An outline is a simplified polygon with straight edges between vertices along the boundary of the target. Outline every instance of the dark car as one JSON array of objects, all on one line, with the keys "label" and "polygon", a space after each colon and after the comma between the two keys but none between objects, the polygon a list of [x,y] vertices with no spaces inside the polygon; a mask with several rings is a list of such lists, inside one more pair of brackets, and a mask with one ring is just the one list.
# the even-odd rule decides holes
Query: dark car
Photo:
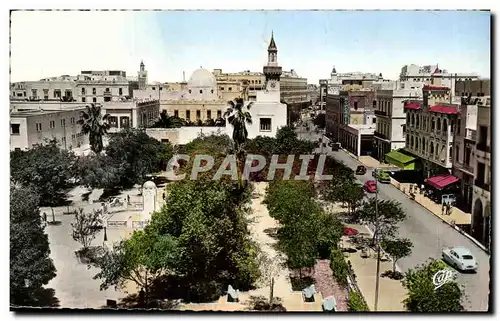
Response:
[{"label": "dark car", "polygon": [[339,151],[340,147],[340,143],[331,143],[331,145],[330,145],[332,149],[332,151]]},{"label": "dark car", "polygon": [[357,166],[356,171],[355,170],[356,175],[362,175],[366,174],[367,170],[365,166],[359,165],[361,166]]}]

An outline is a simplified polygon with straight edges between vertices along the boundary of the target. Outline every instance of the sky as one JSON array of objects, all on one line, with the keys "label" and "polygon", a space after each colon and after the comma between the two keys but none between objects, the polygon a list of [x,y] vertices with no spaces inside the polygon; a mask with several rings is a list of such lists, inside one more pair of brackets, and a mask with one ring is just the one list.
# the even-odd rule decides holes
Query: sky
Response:
[{"label": "sky", "polygon": [[490,13],[478,11],[141,11],[14,11],[11,16],[11,81],[27,81],[66,74],[77,75],[82,70],[125,70],[128,76],[136,76],[141,59],[145,63],[150,81],[173,82],[182,80],[184,71],[187,81],[193,71],[201,67],[211,70],[219,68],[226,72],[236,72],[245,70],[260,71],[267,61],[267,47],[273,31],[278,50],[278,61],[285,71],[293,69],[310,83],[317,84],[319,79],[329,78],[333,65],[339,73],[359,71],[363,72],[382,73],[384,78],[397,79],[403,65],[410,64],[426,65],[437,64],[450,72],[474,72],[483,77],[490,77]]}]

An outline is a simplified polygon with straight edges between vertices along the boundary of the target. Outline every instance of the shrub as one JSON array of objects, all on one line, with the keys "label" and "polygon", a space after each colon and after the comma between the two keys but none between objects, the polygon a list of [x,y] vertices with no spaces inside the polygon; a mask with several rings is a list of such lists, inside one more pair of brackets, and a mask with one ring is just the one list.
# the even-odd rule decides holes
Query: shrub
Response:
[{"label": "shrub", "polygon": [[348,308],[349,311],[364,312],[369,311],[369,308],[361,294],[355,291],[351,290],[349,293],[349,297]]},{"label": "shrub", "polygon": [[347,282],[349,272],[348,265],[346,261],[342,252],[338,249],[332,248],[330,256],[330,266],[333,272],[333,276],[341,286],[345,286],[349,283]]}]

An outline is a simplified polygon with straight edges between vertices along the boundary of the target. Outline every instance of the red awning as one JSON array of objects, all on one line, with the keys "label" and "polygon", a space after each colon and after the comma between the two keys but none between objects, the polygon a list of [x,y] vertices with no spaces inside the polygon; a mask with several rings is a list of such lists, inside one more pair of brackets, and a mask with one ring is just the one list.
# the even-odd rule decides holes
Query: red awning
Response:
[{"label": "red awning", "polygon": [[406,109],[410,109],[417,110],[421,108],[421,104],[419,103],[408,103],[404,105],[405,110]]},{"label": "red awning", "polygon": [[442,189],[447,186],[456,182],[460,179],[454,176],[449,174],[444,174],[446,175],[440,175],[429,178],[425,180],[425,182],[437,189]]},{"label": "red awning", "polygon": [[432,106],[429,108],[429,112],[433,112],[445,114],[458,114],[458,110],[456,107],[452,106],[447,106],[435,105],[437,106]]},{"label": "red awning", "polygon": [[424,85],[423,89],[426,90],[448,90],[451,88],[444,86],[428,85]]}]

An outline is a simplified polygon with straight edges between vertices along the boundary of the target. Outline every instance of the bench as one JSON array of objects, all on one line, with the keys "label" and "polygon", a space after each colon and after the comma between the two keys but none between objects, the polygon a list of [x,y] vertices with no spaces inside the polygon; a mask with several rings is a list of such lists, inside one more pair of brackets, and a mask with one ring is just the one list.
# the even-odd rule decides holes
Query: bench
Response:
[{"label": "bench", "polygon": [[303,297],[305,302],[314,302],[314,294],[316,293],[315,284],[311,285],[302,290]]},{"label": "bench", "polygon": [[334,296],[330,296],[326,298],[325,298],[322,303],[323,311],[329,311],[329,312],[333,311],[337,311],[337,305]]},{"label": "bench", "polygon": [[230,284],[228,287],[227,295],[228,293],[228,302],[239,302],[239,290],[235,290]]}]

